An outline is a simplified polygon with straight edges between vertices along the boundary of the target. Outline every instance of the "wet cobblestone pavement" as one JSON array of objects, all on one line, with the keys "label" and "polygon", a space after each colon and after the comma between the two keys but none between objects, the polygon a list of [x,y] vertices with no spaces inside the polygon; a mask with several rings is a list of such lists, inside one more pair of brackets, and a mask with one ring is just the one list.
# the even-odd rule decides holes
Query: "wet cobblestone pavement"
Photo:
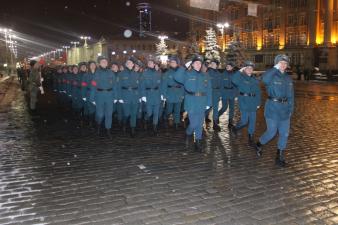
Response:
[{"label": "wet cobblestone pavement", "polygon": [[[205,153],[201,154],[185,149],[183,128],[177,132],[172,129],[161,129],[158,137],[148,135],[144,132],[139,132],[134,140],[115,129],[113,141],[96,137],[95,130],[79,128],[70,116],[58,110],[53,97],[45,96],[39,104],[40,111],[39,115],[31,116],[27,111],[23,95],[16,85],[12,85],[12,99],[7,110],[2,109],[0,115],[0,224],[63,224],[67,225],[84,224],[133,224],[137,225],[148,224],[260,224],[338,224],[338,84],[296,83],[296,104],[287,151],[288,166],[280,169],[274,165],[276,140],[266,145],[262,159],[257,159],[253,150],[247,143],[246,130],[236,138],[232,137],[225,125],[226,117],[222,121],[222,132],[216,133],[211,129],[205,128]],[[260,108],[257,124],[257,135],[261,134],[266,126]]]}]

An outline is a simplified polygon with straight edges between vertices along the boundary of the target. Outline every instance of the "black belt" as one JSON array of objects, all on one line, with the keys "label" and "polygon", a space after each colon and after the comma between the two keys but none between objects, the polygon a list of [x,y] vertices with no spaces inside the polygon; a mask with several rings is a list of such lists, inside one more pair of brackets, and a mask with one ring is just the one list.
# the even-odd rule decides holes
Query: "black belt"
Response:
[{"label": "black belt", "polygon": [[211,88],[214,89],[219,90],[221,88],[219,87],[215,88]]},{"label": "black belt", "polygon": [[112,88],[106,89],[97,88],[97,91],[112,91]]},{"label": "black belt", "polygon": [[233,89],[233,87],[224,87],[224,89]]},{"label": "black belt", "polygon": [[269,95],[268,99],[275,102],[283,103],[287,103],[288,102],[287,98],[280,98],[270,97]]},{"label": "black belt", "polygon": [[122,87],[122,89],[131,91],[132,90],[136,90],[139,88],[137,87]]},{"label": "black belt", "polygon": [[185,91],[190,95],[199,97],[202,96],[206,96],[206,93],[204,92],[193,92]]},{"label": "black belt", "polygon": [[146,88],[146,90],[158,90],[160,88],[156,87],[154,88]]},{"label": "black belt", "polygon": [[183,86],[179,85],[168,85],[169,88],[181,88]]},{"label": "black belt", "polygon": [[246,93],[240,92],[239,94],[243,96],[254,97],[257,95],[254,93]]}]

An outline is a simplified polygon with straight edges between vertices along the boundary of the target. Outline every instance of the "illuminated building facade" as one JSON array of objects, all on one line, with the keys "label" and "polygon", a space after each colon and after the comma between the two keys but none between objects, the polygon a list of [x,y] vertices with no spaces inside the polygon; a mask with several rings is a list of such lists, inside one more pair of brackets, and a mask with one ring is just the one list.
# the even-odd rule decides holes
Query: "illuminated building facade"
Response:
[{"label": "illuminated building facade", "polygon": [[[310,69],[317,66],[324,70],[338,70],[338,48],[336,47],[338,43],[338,0],[265,0],[247,1],[243,3],[227,0],[221,0],[220,8],[219,12],[215,12],[201,9],[191,9],[191,13],[199,16],[201,20],[191,20],[190,25],[190,32],[199,40],[201,52],[203,49],[203,40],[207,27],[212,26],[217,29],[216,24],[227,22],[231,25],[229,28],[224,30],[224,34],[219,33],[220,44],[226,55],[229,44],[236,36],[240,43],[243,51],[248,59],[255,61],[259,68],[263,69],[267,66],[271,66],[275,55],[282,53],[289,55],[293,66],[300,65]],[[257,3],[257,17],[252,16],[248,16],[248,2]]]}]

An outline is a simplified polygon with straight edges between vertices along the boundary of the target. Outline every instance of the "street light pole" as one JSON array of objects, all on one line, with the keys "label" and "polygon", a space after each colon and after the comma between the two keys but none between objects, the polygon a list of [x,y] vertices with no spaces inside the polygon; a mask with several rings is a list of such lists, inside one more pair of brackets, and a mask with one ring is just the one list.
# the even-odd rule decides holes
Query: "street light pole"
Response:
[{"label": "street light pole", "polygon": [[85,47],[89,46],[87,44],[87,40],[90,40],[92,38],[89,36],[82,36],[80,37],[83,41],[84,39],[84,47]]},{"label": "street light pole", "polygon": [[66,61],[65,61],[67,65],[68,57],[68,48],[69,50],[70,46],[62,46],[62,48],[64,48],[66,52]]},{"label": "street light pole", "polygon": [[224,32],[224,28],[229,28],[230,24],[229,26],[229,23],[225,22],[227,23],[218,23],[217,26],[220,30],[221,31],[222,39],[222,51],[226,50],[225,49],[225,45],[226,45],[225,41]]},{"label": "street light pole", "polygon": [[77,45],[81,44],[77,41],[73,41],[70,43],[74,45],[75,59],[75,63],[77,63]]}]

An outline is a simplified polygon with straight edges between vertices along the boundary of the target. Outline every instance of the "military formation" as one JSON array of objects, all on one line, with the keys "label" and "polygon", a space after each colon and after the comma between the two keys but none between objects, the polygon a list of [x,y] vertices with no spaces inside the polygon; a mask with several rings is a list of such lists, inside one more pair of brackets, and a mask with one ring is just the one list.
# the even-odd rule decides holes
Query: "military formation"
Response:
[{"label": "military formation", "polygon": [[[258,77],[254,74],[255,64],[248,60],[237,71],[234,64],[230,62],[226,63],[224,71],[219,70],[219,61],[214,59],[205,61],[202,56],[194,55],[191,59],[184,63],[176,56],[170,56],[167,65],[167,69],[161,69],[161,65],[155,58],[149,57],[145,63],[134,57],[128,57],[122,65],[109,61],[107,57],[100,56],[97,61],[82,62],[76,65],[58,67],[53,77],[52,88],[61,107],[70,109],[83,126],[95,127],[99,136],[113,139],[111,130],[112,126],[121,128],[121,132],[128,133],[132,137],[136,137],[136,128],[141,128],[149,132],[153,135],[159,135],[159,126],[166,128],[170,125],[174,131],[182,127],[186,128],[185,141],[187,147],[193,146],[195,151],[202,152],[203,126],[210,123],[215,132],[222,131],[223,127],[220,123],[220,117],[227,111],[227,119],[226,129],[230,129],[232,136],[236,137],[240,130],[247,127],[248,133],[248,142],[255,150],[258,157],[262,155],[263,146],[278,134],[278,143],[276,157],[276,164],[282,167],[286,165],[284,154],[289,133],[290,120],[294,104],[294,96],[293,83],[286,71],[289,64],[289,58],[285,55],[278,55],[275,59],[275,66]],[[264,112],[267,128],[264,134],[256,141],[254,140],[256,120],[256,114],[261,105],[261,82],[266,88],[268,97],[265,104]],[[240,121],[234,124],[235,105],[239,107]]]}]

